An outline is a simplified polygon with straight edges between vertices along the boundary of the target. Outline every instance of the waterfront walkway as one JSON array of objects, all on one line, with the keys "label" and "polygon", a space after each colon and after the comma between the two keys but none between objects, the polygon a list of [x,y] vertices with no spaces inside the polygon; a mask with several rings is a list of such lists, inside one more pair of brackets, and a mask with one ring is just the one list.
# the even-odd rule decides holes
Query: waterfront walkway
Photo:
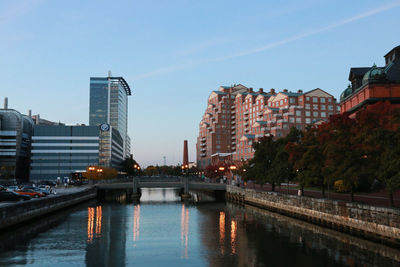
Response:
[{"label": "waterfront walkway", "polygon": [[[390,206],[388,195],[386,192],[374,192],[370,193],[358,193],[354,194],[354,202],[357,202],[370,205],[387,207]],[[351,198],[349,193],[336,193],[332,191],[329,194],[327,190],[325,192],[325,198],[336,200],[340,200],[350,202]],[[297,195],[298,193],[298,187],[294,188],[289,185],[289,190],[286,185],[280,187],[276,186],[275,188],[275,192],[279,192],[284,194]],[[272,188],[270,184],[265,184],[263,185],[248,183],[244,188],[253,189],[260,191],[272,191]],[[304,196],[316,198],[323,198],[322,192],[317,190],[304,189]],[[394,194],[394,201],[395,207],[400,207],[400,191],[396,191]]]}]

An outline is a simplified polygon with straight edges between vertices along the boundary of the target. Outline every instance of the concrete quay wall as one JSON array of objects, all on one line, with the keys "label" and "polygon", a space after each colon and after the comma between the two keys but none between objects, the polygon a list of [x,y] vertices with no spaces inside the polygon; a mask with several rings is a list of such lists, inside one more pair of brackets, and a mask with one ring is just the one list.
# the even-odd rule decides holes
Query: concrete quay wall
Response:
[{"label": "concrete quay wall", "polygon": [[97,194],[96,188],[88,188],[80,191],[76,192],[36,199],[33,199],[29,201],[19,202],[13,204],[0,207],[0,230],[44,215],[88,200],[91,199],[96,198]]},{"label": "concrete quay wall", "polygon": [[379,207],[371,206],[357,203],[353,203],[324,199],[318,199],[306,197],[301,197],[273,192],[261,192],[250,189],[244,189],[233,186],[227,186],[226,200],[235,202],[244,203],[259,207],[304,220],[327,227],[377,241],[379,241],[400,247],[400,209]]}]

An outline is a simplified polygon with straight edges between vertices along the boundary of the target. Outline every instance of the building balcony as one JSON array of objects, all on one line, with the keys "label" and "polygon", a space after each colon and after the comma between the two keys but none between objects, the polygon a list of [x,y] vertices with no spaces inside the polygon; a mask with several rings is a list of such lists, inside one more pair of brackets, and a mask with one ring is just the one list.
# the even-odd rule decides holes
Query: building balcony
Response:
[{"label": "building balcony", "polygon": [[205,142],[206,141],[206,137],[202,137],[200,140],[201,142]]},{"label": "building balcony", "polygon": [[246,111],[242,114],[247,115],[249,114],[249,111]]},{"label": "building balcony", "polygon": [[231,134],[234,135],[237,133],[234,131],[232,131]]},{"label": "building balcony", "polygon": [[206,148],[203,148],[199,151],[204,152],[206,151]]},{"label": "building balcony", "polygon": [[232,126],[231,129],[235,129],[236,127],[237,126]]},{"label": "building balcony", "polygon": [[237,111],[233,110],[232,109],[231,114],[235,114],[236,112]]},{"label": "building balcony", "polygon": [[231,108],[233,111],[235,109],[235,105],[232,105]]},{"label": "building balcony", "polygon": [[200,146],[202,147],[204,147],[208,144],[204,143],[201,143]]},{"label": "building balcony", "polygon": [[262,111],[257,113],[259,114],[257,115],[262,116],[264,112]]},{"label": "building balcony", "polygon": [[247,121],[243,124],[246,126],[250,125],[249,124],[249,122]]},{"label": "building balcony", "polygon": [[200,156],[202,157],[206,157],[206,153],[201,153]]},{"label": "building balcony", "polygon": [[232,139],[236,139],[236,136],[232,136],[231,140]]},{"label": "building balcony", "polygon": [[237,116],[233,115],[232,114],[231,119],[235,119],[235,117]]}]

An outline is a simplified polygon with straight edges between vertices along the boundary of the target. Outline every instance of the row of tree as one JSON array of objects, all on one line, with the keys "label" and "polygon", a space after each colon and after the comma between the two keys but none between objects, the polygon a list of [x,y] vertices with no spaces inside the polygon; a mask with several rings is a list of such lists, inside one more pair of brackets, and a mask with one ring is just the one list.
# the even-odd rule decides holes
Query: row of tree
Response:
[{"label": "row of tree", "polygon": [[400,189],[400,109],[387,102],[379,102],[358,111],[355,115],[351,116],[347,113],[331,116],[328,122],[321,125],[307,128],[304,132],[292,128],[289,134],[282,138],[264,137],[253,145],[256,155],[243,167],[247,170],[244,178],[255,180],[259,183],[271,183],[273,191],[277,184],[294,180],[298,182],[302,191],[305,186],[317,186],[321,188],[325,197],[325,189],[341,182],[341,186],[350,193],[352,201],[356,191],[367,191],[377,189],[381,186],[386,190],[389,195],[391,205],[393,205],[393,191]]}]

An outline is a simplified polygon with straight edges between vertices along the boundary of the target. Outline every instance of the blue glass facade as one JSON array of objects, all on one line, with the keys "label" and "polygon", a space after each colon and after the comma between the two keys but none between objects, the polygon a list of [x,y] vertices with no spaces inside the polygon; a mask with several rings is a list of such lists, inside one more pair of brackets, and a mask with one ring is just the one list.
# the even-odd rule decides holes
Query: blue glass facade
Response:
[{"label": "blue glass facade", "polygon": [[122,139],[123,158],[129,156],[130,152],[130,140],[127,133],[128,123],[128,97],[131,93],[129,86],[122,77],[90,77],[90,96],[89,119],[89,126],[98,126],[104,123],[109,124],[113,129],[118,131]]}]

